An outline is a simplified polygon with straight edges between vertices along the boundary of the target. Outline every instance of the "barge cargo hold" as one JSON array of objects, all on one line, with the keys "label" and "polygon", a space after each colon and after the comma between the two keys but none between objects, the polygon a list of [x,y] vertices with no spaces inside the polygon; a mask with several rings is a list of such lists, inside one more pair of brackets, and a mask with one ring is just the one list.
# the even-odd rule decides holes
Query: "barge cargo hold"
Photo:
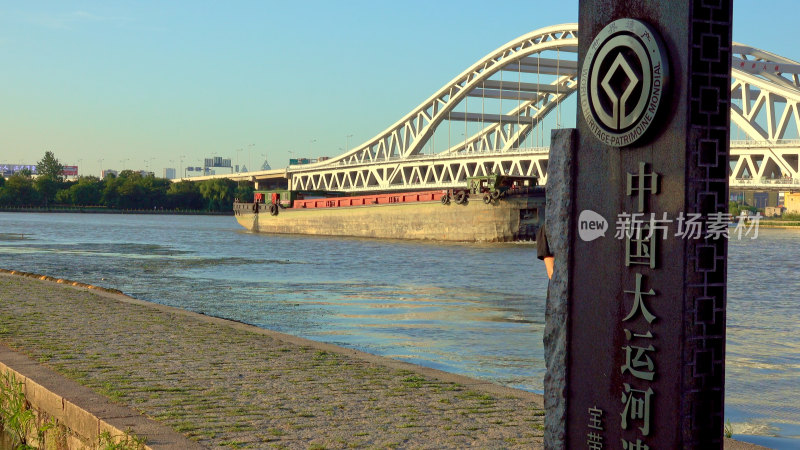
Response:
[{"label": "barge cargo hold", "polygon": [[235,216],[240,225],[253,232],[288,234],[302,234],[380,238],[480,242],[501,242],[534,239],[536,231],[543,221],[545,198],[543,188],[525,188],[499,192],[471,192],[467,190],[447,190],[307,199],[292,199],[286,202],[281,194],[256,195],[256,201],[251,203],[239,202],[234,203]]}]

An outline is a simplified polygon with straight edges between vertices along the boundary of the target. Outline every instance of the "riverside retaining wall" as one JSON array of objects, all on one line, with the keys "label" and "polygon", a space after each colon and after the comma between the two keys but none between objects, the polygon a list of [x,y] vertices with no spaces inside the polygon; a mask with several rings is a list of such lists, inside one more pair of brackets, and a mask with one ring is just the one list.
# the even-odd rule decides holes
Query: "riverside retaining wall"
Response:
[{"label": "riverside retaining wall", "polygon": [[[39,448],[68,449],[95,449],[136,437],[145,437],[145,449],[182,449],[205,448],[167,427],[149,420],[132,409],[111,402],[107,399],[41,365],[27,357],[0,344],[0,374],[11,373],[17,382],[22,382],[25,398],[36,415],[36,426],[29,430],[28,442]],[[43,442],[38,441],[37,430],[49,423],[55,423],[43,435]],[[130,446],[129,448],[141,448],[141,446]]]}]

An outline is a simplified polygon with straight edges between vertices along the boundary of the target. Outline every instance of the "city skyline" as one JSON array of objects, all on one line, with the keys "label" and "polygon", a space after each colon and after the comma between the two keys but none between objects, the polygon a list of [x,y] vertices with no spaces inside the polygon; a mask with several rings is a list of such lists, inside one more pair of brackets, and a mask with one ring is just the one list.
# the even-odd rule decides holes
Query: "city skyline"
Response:
[{"label": "city skyline", "polygon": [[[80,166],[81,175],[99,175],[101,169],[162,171],[171,166],[180,175],[186,166],[203,166],[204,158],[221,157],[254,171],[266,160],[274,167],[285,167],[289,158],[335,156],[381,132],[478,59],[508,41],[533,30],[558,23],[577,22],[577,1],[569,0],[556,7],[513,1],[494,13],[478,2],[407,2],[402,6],[367,2],[286,4],[270,2],[238,2],[230,4],[163,3],[43,2],[0,7],[0,54],[6,63],[0,81],[8,88],[0,92],[2,130],[0,164],[34,164],[49,150],[64,164]],[[776,33],[790,28],[789,1],[761,3],[742,0],[734,5],[734,40],[796,60],[800,57],[792,43]]]}]

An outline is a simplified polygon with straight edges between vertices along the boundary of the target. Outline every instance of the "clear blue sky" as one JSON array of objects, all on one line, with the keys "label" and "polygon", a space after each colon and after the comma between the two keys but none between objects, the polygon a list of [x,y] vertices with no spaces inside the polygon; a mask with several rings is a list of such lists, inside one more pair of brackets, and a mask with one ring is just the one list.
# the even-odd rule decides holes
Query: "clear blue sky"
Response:
[{"label": "clear blue sky", "polygon": [[[105,168],[151,169],[160,177],[163,167],[178,167],[180,155],[185,155],[183,165],[201,165],[204,157],[223,156],[255,169],[266,155],[272,167],[286,166],[289,156],[332,156],[340,153],[351,133],[350,146],[367,140],[395,122],[455,76],[489,52],[526,32],[558,23],[577,22],[577,0],[481,2],[468,0],[454,1],[206,1],[3,1],[0,9],[0,163],[35,163],[49,149],[65,164],[81,164],[81,174],[99,174],[101,157]],[[799,61],[796,0],[735,0],[733,39]]]}]

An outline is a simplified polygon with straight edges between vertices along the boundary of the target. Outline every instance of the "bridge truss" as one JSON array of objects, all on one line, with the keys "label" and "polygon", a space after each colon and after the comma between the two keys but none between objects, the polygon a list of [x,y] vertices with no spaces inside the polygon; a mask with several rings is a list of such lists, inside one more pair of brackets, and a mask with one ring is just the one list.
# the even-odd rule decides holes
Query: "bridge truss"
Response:
[{"label": "bridge truss", "polygon": [[[566,99],[576,92],[578,84],[577,41],[577,24],[563,24],[540,29],[512,41],[492,52],[460,74],[404,117],[371,139],[334,158],[312,164],[288,166],[287,172],[292,190],[381,191],[459,187],[470,176],[498,173],[539,177],[541,183],[546,183],[549,129],[561,127],[561,109]],[[731,120],[744,139],[732,140],[730,174],[731,187],[799,189],[800,121],[800,64],[768,52],[734,43]],[[574,103],[568,111],[574,117]]]}]

